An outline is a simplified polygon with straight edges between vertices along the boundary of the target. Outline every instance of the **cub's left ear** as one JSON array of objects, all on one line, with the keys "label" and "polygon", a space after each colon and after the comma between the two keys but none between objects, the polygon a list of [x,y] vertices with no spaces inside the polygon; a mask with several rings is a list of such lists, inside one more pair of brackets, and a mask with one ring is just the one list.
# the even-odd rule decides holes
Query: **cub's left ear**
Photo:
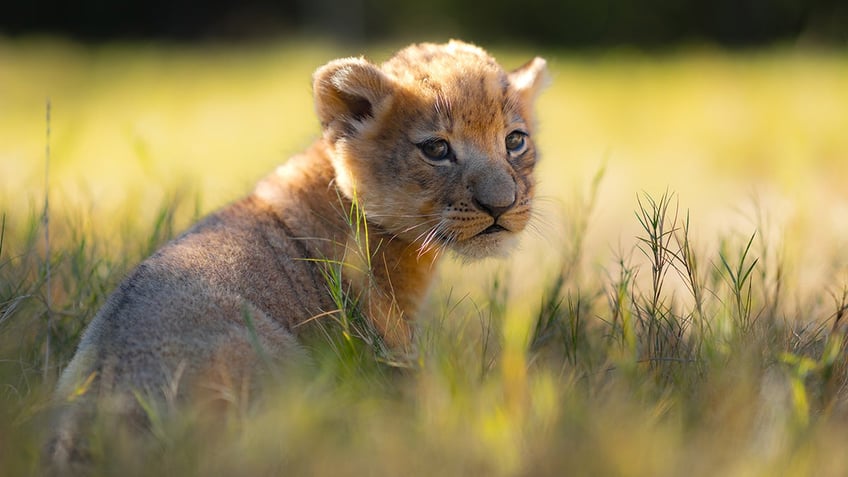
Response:
[{"label": "cub's left ear", "polygon": [[313,78],[313,88],[316,111],[323,128],[343,134],[355,131],[359,124],[375,116],[391,97],[393,90],[392,81],[375,65],[362,58],[346,58],[333,61],[315,71]]},{"label": "cub's left ear", "polygon": [[527,104],[531,104],[537,96],[550,82],[550,78],[547,71],[546,61],[540,57],[535,57],[524,65],[509,73],[509,80],[514,89],[518,92],[523,102]]}]

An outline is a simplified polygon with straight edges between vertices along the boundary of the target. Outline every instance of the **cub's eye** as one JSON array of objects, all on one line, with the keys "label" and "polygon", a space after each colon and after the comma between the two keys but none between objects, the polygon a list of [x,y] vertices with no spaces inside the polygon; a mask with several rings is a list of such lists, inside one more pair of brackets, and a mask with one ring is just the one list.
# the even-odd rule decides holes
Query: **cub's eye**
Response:
[{"label": "cub's eye", "polygon": [[450,159],[453,154],[450,145],[446,140],[440,139],[433,139],[416,144],[417,146],[428,159],[435,161],[442,161]]},{"label": "cub's eye", "polygon": [[521,131],[513,131],[507,135],[505,139],[505,143],[507,151],[511,153],[516,155],[522,153],[526,146],[526,140],[527,134]]}]

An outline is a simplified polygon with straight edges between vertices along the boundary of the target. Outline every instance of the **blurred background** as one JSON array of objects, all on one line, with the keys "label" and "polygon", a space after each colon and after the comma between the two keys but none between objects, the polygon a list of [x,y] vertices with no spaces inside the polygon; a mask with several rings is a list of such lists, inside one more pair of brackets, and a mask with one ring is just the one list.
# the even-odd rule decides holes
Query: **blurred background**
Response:
[{"label": "blurred background", "polygon": [[[539,233],[529,235],[523,253],[542,255],[524,263],[537,263],[555,251],[570,247],[576,228],[588,225],[586,264],[605,267],[613,256],[631,256],[641,229],[633,216],[638,193],[679,192],[681,212],[692,212],[694,236],[705,249],[714,251],[734,232],[749,238],[753,230],[779,244],[788,268],[794,266],[798,281],[814,289],[847,262],[848,204],[844,186],[848,171],[848,8],[844,0],[558,0],[461,0],[399,1],[381,0],[103,1],[28,0],[0,2],[0,208],[7,211],[7,234],[25,233],[49,189],[54,213],[70,215],[70,230],[85,228],[107,237],[128,217],[151,221],[158,205],[183,190],[199,215],[246,194],[260,177],[313,141],[321,132],[311,107],[311,72],[334,57],[363,54],[378,63],[409,42],[463,39],[487,48],[507,68],[514,68],[536,55],[547,57],[553,82],[538,104],[541,190]],[[593,177],[604,171],[591,204]],[[51,151],[49,177],[45,177],[46,145]],[[49,139],[47,133],[47,98],[51,103]]]}]

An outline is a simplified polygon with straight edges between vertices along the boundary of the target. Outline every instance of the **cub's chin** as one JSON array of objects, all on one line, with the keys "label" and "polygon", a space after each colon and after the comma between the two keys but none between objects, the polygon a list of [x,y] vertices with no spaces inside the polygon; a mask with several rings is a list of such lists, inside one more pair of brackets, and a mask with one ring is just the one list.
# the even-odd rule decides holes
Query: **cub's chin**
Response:
[{"label": "cub's chin", "polygon": [[506,257],[509,253],[515,249],[518,243],[518,234],[504,229],[503,230],[493,231],[489,233],[482,233],[461,241],[451,242],[448,248],[452,251],[460,258],[469,261],[492,257],[499,258]]}]

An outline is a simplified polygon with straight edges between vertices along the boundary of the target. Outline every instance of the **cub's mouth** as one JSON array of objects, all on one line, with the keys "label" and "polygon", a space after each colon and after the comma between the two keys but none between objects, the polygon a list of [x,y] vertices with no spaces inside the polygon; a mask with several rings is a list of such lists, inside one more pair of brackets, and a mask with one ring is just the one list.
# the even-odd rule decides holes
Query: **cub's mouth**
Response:
[{"label": "cub's mouth", "polygon": [[508,229],[500,225],[495,223],[485,229],[477,234],[479,236],[493,234],[501,232],[508,232]]},{"label": "cub's mouth", "polygon": [[503,225],[491,219],[486,220],[480,216],[478,225],[465,225],[461,218],[454,223],[445,223],[446,227],[433,230],[428,234],[421,246],[424,250],[435,245],[455,252],[460,256],[473,259],[495,256],[504,256],[514,246],[517,231],[505,224]]},{"label": "cub's mouth", "polygon": [[515,244],[515,231],[496,223],[494,223],[477,230],[476,232],[469,230],[467,235],[454,237],[454,240],[445,243],[452,251],[465,258],[473,259],[497,256],[505,256],[512,248]]}]

